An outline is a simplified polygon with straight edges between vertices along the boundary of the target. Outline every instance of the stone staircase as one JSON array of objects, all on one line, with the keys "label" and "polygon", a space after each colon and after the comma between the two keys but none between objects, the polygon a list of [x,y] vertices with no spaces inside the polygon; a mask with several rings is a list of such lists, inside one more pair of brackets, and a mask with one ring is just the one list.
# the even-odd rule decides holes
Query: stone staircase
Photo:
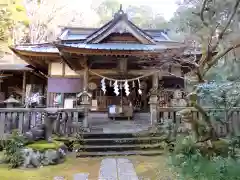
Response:
[{"label": "stone staircase", "polygon": [[163,151],[162,142],[162,138],[161,134],[152,134],[138,135],[131,133],[86,133],[82,136],[84,137],[78,141],[81,145],[79,149],[78,148],[77,157],[105,156],[109,156],[136,155],[161,155]]}]

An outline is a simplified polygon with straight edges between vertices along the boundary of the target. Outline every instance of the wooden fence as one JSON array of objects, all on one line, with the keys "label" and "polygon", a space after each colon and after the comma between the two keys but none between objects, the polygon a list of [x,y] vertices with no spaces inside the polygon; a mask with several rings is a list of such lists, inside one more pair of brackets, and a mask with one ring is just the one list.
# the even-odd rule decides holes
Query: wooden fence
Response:
[{"label": "wooden fence", "polygon": [[[223,109],[225,108],[219,109],[205,107],[204,109],[210,117],[210,118],[219,137],[223,137],[231,133],[239,134],[240,132],[240,107],[237,107],[229,109]],[[170,107],[172,108],[160,108],[158,109],[159,115],[159,121],[173,120],[174,124],[175,122],[178,127],[182,124],[182,120],[180,116],[176,113],[183,109],[183,107],[176,108]],[[192,108],[192,116],[194,119],[201,120],[202,116],[201,115],[196,109]]]},{"label": "wooden fence", "polygon": [[[5,139],[14,129],[18,129],[19,133],[24,133],[28,131],[32,128],[37,126],[38,125],[43,124],[47,117],[47,113],[49,109],[41,108],[0,108],[0,137],[1,139]],[[75,132],[79,130],[82,124],[82,121],[84,117],[84,110],[83,108],[71,109],[66,109],[58,108],[57,111],[57,119],[54,123],[54,131],[58,133],[59,134],[66,135],[70,135]]]},{"label": "wooden fence", "polygon": [[[22,134],[28,131],[39,124],[43,124],[47,116],[46,114],[49,109],[41,108],[0,108],[0,138],[4,138],[11,133],[14,129],[18,129]],[[219,136],[226,136],[229,132],[233,132],[237,134],[240,132],[240,107],[237,107],[230,110],[222,109],[204,108],[210,116],[214,125],[215,129]],[[84,108],[67,109],[57,108],[58,113],[57,118],[53,127],[53,131],[61,135],[65,135],[69,136],[80,130],[82,126],[82,122],[84,117]],[[181,118],[176,113],[184,108],[170,108],[158,108],[159,116],[159,120],[162,121],[168,120],[170,119],[178,125],[176,126],[180,126],[182,122]],[[195,119],[201,119],[201,114],[197,111],[193,109],[193,113],[192,114]]]}]

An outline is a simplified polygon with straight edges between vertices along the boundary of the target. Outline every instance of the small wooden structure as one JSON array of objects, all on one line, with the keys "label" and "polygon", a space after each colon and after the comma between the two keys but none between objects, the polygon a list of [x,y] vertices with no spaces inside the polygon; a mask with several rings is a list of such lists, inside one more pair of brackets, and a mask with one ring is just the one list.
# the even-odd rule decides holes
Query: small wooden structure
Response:
[{"label": "small wooden structure", "polygon": [[115,118],[119,118],[126,119],[130,120],[133,116],[133,107],[131,106],[113,106],[115,105],[111,106],[110,105],[108,113],[108,117],[114,119],[115,121]]},{"label": "small wooden structure", "polygon": [[44,95],[44,89],[47,81],[46,77],[42,74],[35,68],[30,65],[22,64],[1,64],[0,67],[0,73],[1,71],[0,80],[0,102],[3,102],[8,97],[12,95],[17,99],[21,101],[22,104],[24,104],[26,95],[28,94],[28,89],[32,92],[39,92]]}]

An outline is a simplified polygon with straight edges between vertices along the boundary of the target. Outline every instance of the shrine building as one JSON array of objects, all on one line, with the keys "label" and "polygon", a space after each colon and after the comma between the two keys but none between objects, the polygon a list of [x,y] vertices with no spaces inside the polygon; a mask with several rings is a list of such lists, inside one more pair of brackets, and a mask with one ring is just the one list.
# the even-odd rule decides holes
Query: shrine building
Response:
[{"label": "shrine building", "polygon": [[[99,112],[108,111],[109,106],[113,106],[131,107],[133,111],[144,112],[150,112],[150,107],[149,101],[151,97],[150,89],[162,87],[168,93],[163,95],[159,105],[164,107],[181,106],[185,103],[183,99],[184,83],[183,77],[186,72],[182,67],[176,64],[169,65],[166,61],[171,61],[172,57],[183,52],[185,47],[183,43],[178,42],[171,40],[168,36],[167,31],[156,29],[141,29],[129,20],[127,15],[121,8],[108,23],[99,28],[63,27],[62,32],[55,42],[39,44],[23,44],[10,47],[15,54],[32,66],[47,76],[47,90],[46,95],[47,99],[46,103],[47,107],[57,107],[74,108],[78,105],[73,101],[79,93],[85,90],[91,94],[91,110]],[[163,61],[161,71],[157,66]]]}]

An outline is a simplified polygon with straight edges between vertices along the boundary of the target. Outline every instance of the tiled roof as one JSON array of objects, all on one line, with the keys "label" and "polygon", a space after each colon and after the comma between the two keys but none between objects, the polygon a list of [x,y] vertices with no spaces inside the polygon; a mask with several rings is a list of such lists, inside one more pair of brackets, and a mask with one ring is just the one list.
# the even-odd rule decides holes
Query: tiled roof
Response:
[{"label": "tiled roof", "polygon": [[0,70],[7,70],[12,71],[17,70],[15,71],[20,70],[25,70],[30,71],[33,69],[28,66],[29,65],[23,64],[1,64],[0,66]]},{"label": "tiled roof", "polygon": [[63,45],[65,46],[77,48],[91,49],[95,49],[112,50],[142,50],[149,51],[158,50],[162,50],[172,48],[177,48],[177,46],[169,46],[160,44],[158,45],[151,45],[139,44],[135,44],[117,43],[110,43],[92,44],[74,43],[64,43]]},{"label": "tiled roof", "polygon": [[[71,31],[71,29],[66,29],[66,31],[67,31],[65,35],[61,37],[59,37],[59,39],[64,40],[84,40],[94,31],[91,29],[86,31],[78,30],[80,31],[74,30],[76,31]],[[167,33],[163,30],[142,30],[144,31],[148,34],[156,41],[171,41],[171,39],[169,38]]]},{"label": "tiled roof", "polygon": [[37,44],[35,45],[23,45],[15,46],[15,49],[18,50],[30,51],[35,52],[42,52],[55,53],[59,53],[58,49],[53,45],[51,44]]}]

